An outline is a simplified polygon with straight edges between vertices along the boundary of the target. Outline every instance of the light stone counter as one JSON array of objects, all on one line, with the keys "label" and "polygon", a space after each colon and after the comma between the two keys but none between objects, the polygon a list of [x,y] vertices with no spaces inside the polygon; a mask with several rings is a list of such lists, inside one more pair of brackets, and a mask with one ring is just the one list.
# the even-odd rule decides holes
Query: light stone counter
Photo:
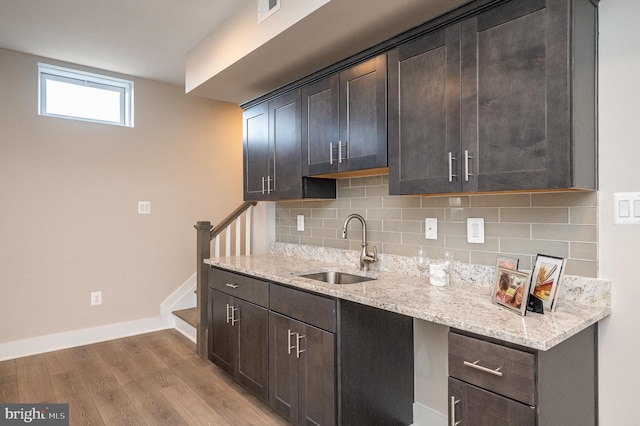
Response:
[{"label": "light stone counter", "polygon": [[[380,255],[376,270],[366,273],[359,271],[357,265],[357,253],[346,251],[280,244],[272,246],[272,254],[212,259],[204,260],[210,265],[307,290],[387,310],[420,319],[540,350],[547,350],[607,316],[611,313],[609,298],[610,286],[608,281],[570,277],[563,279],[556,311],[539,314],[529,312],[523,317],[491,302],[492,267],[456,263],[451,276],[451,283],[445,287],[436,287],[428,284],[428,276],[420,283],[409,258]],[[325,270],[332,270],[373,277],[377,280],[354,284],[330,284],[297,276]]]}]

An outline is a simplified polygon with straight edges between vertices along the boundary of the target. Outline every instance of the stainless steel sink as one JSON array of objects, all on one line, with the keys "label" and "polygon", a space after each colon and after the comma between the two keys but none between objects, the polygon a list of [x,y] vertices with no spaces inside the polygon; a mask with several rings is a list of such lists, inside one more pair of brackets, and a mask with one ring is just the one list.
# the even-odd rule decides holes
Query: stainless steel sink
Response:
[{"label": "stainless steel sink", "polygon": [[299,276],[316,280],[321,281],[332,284],[351,284],[374,280],[375,278],[366,277],[343,272],[331,271],[320,272],[300,275]]}]

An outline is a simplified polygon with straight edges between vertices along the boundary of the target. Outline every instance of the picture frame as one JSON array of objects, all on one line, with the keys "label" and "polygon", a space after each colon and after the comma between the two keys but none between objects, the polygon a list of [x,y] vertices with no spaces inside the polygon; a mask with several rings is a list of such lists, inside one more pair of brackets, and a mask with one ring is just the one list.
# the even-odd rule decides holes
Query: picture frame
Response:
[{"label": "picture frame", "polygon": [[527,303],[530,292],[529,290],[531,282],[530,274],[523,272],[500,267],[496,267],[495,282],[492,293],[492,302],[510,310],[523,316],[526,314]]},{"label": "picture frame", "polygon": [[518,270],[519,260],[518,258],[505,256],[497,256],[496,259],[496,267],[500,267],[505,269],[514,270]]},{"label": "picture frame", "polygon": [[542,300],[544,309],[553,311],[555,299],[558,292],[558,288],[563,274],[566,261],[564,258],[549,255],[537,254],[533,269],[531,275],[530,293]]}]

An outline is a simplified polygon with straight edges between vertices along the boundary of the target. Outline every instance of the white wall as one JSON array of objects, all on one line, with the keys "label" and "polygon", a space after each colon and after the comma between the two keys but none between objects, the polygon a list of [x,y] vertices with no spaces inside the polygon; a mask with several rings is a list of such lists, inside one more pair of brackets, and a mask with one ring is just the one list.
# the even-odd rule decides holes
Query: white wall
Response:
[{"label": "white wall", "polygon": [[640,192],[640,133],[638,100],[640,96],[640,26],[637,21],[640,16],[640,2],[636,0],[602,0],[600,4],[599,121],[599,176],[600,180],[599,203],[599,277],[612,279],[612,315],[600,324],[600,425],[607,426],[638,424],[638,417],[635,411],[640,380],[640,371],[637,367],[637,357],[640,352],[639,309],[640,291],[638,266],[640,258],[640,225],[613,225],[613,192]]}]

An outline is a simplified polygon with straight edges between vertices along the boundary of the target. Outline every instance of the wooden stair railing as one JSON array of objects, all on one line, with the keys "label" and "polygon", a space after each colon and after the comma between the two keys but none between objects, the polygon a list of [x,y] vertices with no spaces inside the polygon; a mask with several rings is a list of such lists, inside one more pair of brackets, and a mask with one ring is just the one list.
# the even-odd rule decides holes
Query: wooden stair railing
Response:
[{"label": "wooden stair railing", "polygon": [[[245,239],[244,246],[246,255],[250,254],[251,240],[251,207],[255,206],[258,202],[245,202],[214,227],[207,221],[198,221],[194,227],[197,231],[197,272],[197,317],[198,322],[197,333],[197,350],[198,356],[204,359],[208,359],[208,332],[207,328],[208,318],[208,278],[209,266],[204,263],[205,259],[211,258],[211,242],[214,241],[214,257],[220,257],[220,235],[225,231],[225,256],[231,256],[231,242],[235,243],[235,255],[238,256],[242,254],[241,232],[242,228],[241,216],[245,213]],[[232,237],[231,228],[235,221],[235,242]]]}]

